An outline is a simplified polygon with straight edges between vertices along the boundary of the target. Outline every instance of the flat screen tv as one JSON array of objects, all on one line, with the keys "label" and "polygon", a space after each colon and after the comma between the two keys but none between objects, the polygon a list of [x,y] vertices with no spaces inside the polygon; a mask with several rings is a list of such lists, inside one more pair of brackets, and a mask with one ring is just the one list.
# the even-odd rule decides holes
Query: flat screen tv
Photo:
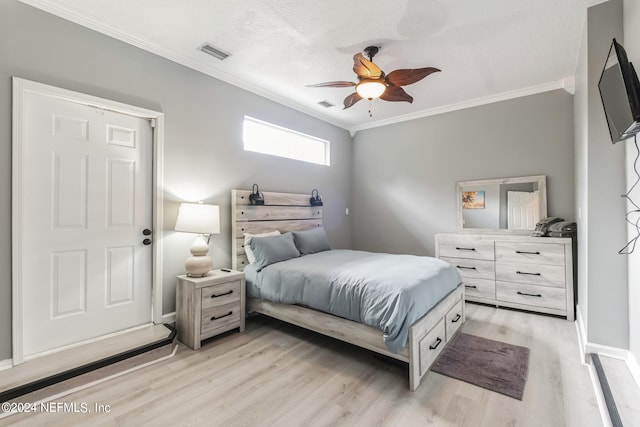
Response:
[{"label": "flat screen tv", "polygon": [[611,138],[613,143],[624,140],[640,132],[640,83],[632,64],[628,61],[626,53],[623,47],[613,39],[605,65],[598,84]]}]

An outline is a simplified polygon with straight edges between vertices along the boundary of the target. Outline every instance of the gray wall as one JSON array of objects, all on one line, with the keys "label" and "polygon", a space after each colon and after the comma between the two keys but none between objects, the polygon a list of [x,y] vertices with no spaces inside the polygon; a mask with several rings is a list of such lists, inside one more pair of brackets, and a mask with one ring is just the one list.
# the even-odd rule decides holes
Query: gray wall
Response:
[{"label": "gray wall", "polygon": [[353,160],[353,243],[355,248],[364,250],[434,255],[434,233],[457,232],[456,205],[456,181],[535,175],[546,175],[548,188],[548,214],[574,220],[573,96],[562,90],[539,94],[358,132],[354,137]]},{"label": "gray wall", "polygon": [[[640,241],[635,252],[628,256],[629,272],[629,279],[628,283],[629,291],[629,347],[637,365],[640,360],[640,310],[637,309],[640,305]],[[630,59],[636,67],[640,66],[640,3],[636,0],[624,0],[624,34],[625,48]],[[631,187],[635,181],[636,177],[632,172],[633,168],[632,164],[637,152],[630,140],[626,144],[627,157],[626,161],[628,173],[627,188]],[[640,205],[640,189],[636,189],[633,200]],[[630,228],[629,239],[635,236],[635,231]]]},{"label": "gray wall", "polygon": [[622,41],[622,0],[613,0],[590,8],[587,14],[587,70],[586,74],[587,108],[587,130],[586,147],[580,148],[586,152],[586,171],[581,171],[584,175],[586,210],[586,236],[581,236],[581,245],[586,243],[586,248],[581,251],[585,258],[580,258],[579,262],[587,265],[587,340],[591,343],[628,349],[628,288],[627,258],[618,254],[618,250],[626,243],[625,202],[619,195],[625,193],[624,144],[612,145],[597,85],[608,53],[612,38]]},{"label": "gray wall", "polygon": [[588,229],[588,116],[589,109],[588,78],[588,45],[586,14],[585,12],[585,22],[581,38],[575,75],[574,115],[575,135],[575,178],[576,204],[578,240],[577,308],[576,316],[581,319],[585,329],[585,334],[588,329],[588,269],[587,259],[589,242]]},{"label": "gray wall", "polygon": [[[175,303],[175,275],[181,274],[193,235],[172,232],[179,202],[200,200],[221,205],[222,234],[213,237],[212,254],[215,267],[230,265],[230,190],[234,188],[250,188],[255,181],[266,191],[308,192],[317,187],[326,203],[325,223],[332,246],[340,248],[351,247],[350,217],[343,215],[350,202],[351,138],[346,131],[131,46],[40,11],[13,0],[0,0],[0,210],[0,360],[11,358],[11,198],[11,75],[163,112],[166,116],[164,180],[165,216],[163,313],[173,312]],[[242,151],[242,121],[245,114],[323,138],[331,141],[331,166],[327,167]]]}]

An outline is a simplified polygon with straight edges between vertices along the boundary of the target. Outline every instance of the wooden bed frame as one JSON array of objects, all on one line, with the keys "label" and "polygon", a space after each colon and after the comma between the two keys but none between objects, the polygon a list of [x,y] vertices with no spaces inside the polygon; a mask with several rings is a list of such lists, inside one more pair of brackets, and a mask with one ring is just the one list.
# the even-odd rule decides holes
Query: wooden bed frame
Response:
[{"label": "wooden bed frame", "polygon": [[[464,287],[459,285],[430,311],[412,325],[409,332],[408,344],[399,354],[392,353],[386,348],[381,330],[363,324],[300,306],[269,302],[253,298],[247,298],[249,311],[256,312],[344,341],[409,364],[409,386],[412,391],[416,389],[438,355],[459,329],[461,324],[465,321],[464,302]],[[250,206],[249,197],[251,190],[232,190],[232,265],[234,269],[243,270],[248,263],[244,249],[244,233],[259,233],[277,230],[283,232],[308,230],[322,225],[322,207],[313,207],[309,205],[310,194],[300,194],[264,192],[265,206]]]}]

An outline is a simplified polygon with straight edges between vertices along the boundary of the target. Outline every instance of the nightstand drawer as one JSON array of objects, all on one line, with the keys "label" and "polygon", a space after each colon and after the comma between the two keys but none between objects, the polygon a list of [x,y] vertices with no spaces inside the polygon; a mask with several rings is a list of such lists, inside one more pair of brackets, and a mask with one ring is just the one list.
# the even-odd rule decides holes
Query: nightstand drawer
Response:
[{"label": "nightstand drawer", "polygon": [[233,281],[203,288],[202,289],[202,309],[204,310],[211,307],[215,307],[238,301],[240,299],[241,287],[241,280]]},{"label": "nightstand drawer", "polygon": [[498,262],[496,265],[496,280],[503,281],[521,283],[525,283],[537,285],[565,288],[565,265],[549,265],[541,264],[537,265],[522,263],[514,263]]},{"label": "nightstand drawer", "polygon": [[565,289],[556,288],[552,287],[504,282],[496,282],[496,296],[499,301],[505,301],[525,305],[561,310],[566,309],[566,293]]},{"label": "nightstand drawer", "polygon": [[236,302],[232,302],[227,304],[210,308],[202,311],[201,334],[201,339],[218,334],[225,331],[239,327],[240,323],[240,305]]},{"label": "nightstand drawer", "polygon": [[496,262],[511,262],[533,264],[565,265],[565,252],[564,245],[559,243],[545,243],[543,242],[537,243],[507,242],[495,241],[495,252]]},{"label": "nightstand drawer", "polygon": [[472,259],[458,258],[453,258],[441,257],[440,259],[446,261],[457,268],[464,280],[465,279],[487,279],[491,280],[495,279],[494,263],[493,261]]}]

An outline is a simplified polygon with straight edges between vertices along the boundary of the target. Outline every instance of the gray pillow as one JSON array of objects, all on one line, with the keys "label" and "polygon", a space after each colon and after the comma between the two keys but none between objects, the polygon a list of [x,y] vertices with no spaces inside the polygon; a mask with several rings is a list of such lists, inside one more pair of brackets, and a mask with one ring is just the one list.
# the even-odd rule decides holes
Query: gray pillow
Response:
[{"label": "gray pillow", "polygon": [[278,236],[270,236],[251,239],[249,244],[255,256],[255,265],[256,271],[260,271],[265,267],[271,264],[299,257],[300,254],[295,245],[292,233],[289,232]]},{"label": "gray pillow", "polygon": [[323,227],[318,227],[310,230],[297,232],[293,232],[295,244],[299,252],[303,255],[311,254],[319,252],[331,250],[326,233]]}]

